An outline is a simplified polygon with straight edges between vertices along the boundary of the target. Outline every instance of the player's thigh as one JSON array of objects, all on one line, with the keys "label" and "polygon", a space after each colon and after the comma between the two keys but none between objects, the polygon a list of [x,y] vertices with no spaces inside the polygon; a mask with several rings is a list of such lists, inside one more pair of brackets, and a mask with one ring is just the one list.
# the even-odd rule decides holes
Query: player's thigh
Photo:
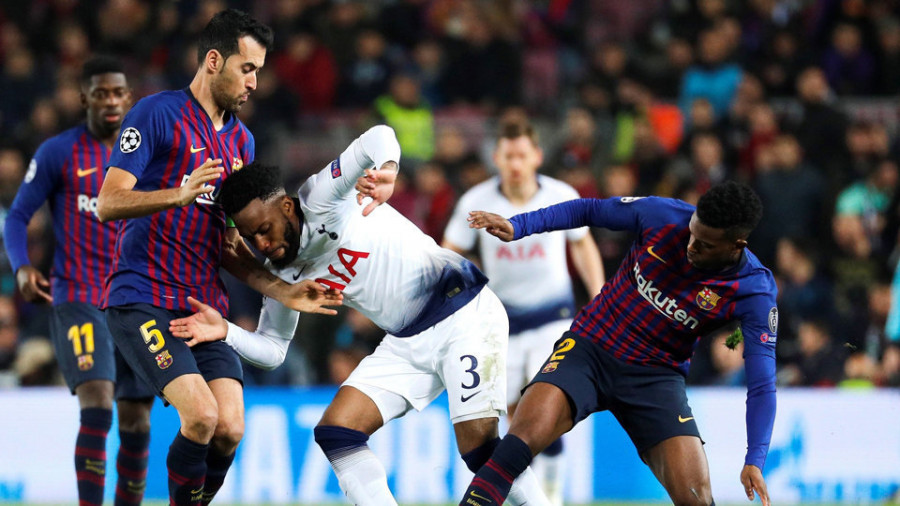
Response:
[{"label": "player's thigh", "polygon": [[216,399],[203,377],[198,373],[180,375],[166,384],[162,391],[163,397],[178,411],[183,427],[187,426],[187,430],[203,432],[206,437],[211,437],[218,421],[218,407]]},{"label": "player's thigh", "polygon": [[531,449],[533,453],[537,454],[565,433],[572,429],[575,423],[570,400],[565,392],[555,385],[550,383],[539,382],[530,384],[519,402],[508,432],[523,440]]},{"label": "player's thigh", "polygon": [[219,417],[214,437],[224,439],[229,443],[236,445],[244,435],[244,389],[240,382],[232,378],[219,378],[208,382],[209,388],[216,399]]},{"label": "player's thigh", "polygon": [[422,410],[444,390],[438,376],[427,367],[421,366],[412,359],[417,353],[415,338],[403,338],[387,335],[373,353],[363,359],[346,380],[326,412],[327,419],[332,421],[331,425],[349,426],[354,418],[363,432],[372,431],[391,420],[402,416],[412,409]]},{"label": "player's thigh", "polygon": [[[86,407],[111,407],[112,399],[111,387],[96,388],[97,381],[112,384],[116,378],[116,369],[113,339],[109,332],[103,312],[91,304],[78,302],[66,302],[53,307],[50,324],[51,339],[61,372],[70,390],[79,395],[79,401]],[[78,386],[91,382],[88,386],[77,393]]]},{"label": "player's thigh", "polygon": [[168,384],[183,375],[201,374],[193,353],[183,341],[169,333],[169,321],[183,315],[147,304],[130,304],[122,306],[110,307],[106,310],[107,324],[116,346],[125,362],[143,383],[156,395],[160,395]]},{"label": "player's thigh", "polygon": [[709,505],[712,500],[711,488],[707,460],[700,438],[692,436],[675,436],[658,443],[645,452],[642,456],[656,477],[667,491],[674,504],[681,505]]},{"label": "player's thigh", "polygon": [[368,435],[374,434],[385,422],[379,408],[371,397],[354,387],[343,385],[323,414],[317,426],[332,426],[343,427],[362,432]]},{"label": "player's thigh", "polygon": [[442,346],[436,346],[433,359],[436,364],[437,371],[448,393],[450,415],[453,423],[482,418],[498,418],[506,412],[507,401],[506,360],[508,340],[508,322],[501,301],[486,287],[475,299],[429,331],[431,339],[436,343],[446,343]]}]

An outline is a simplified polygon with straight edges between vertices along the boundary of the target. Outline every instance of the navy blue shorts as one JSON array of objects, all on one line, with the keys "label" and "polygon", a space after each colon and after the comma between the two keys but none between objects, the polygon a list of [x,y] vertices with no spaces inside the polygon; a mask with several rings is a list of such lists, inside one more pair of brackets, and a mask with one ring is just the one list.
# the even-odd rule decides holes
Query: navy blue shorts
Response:
[{"label": "navy blue shorts", "polygon": [[115,399],[140,399],[153,397],[154,393],[151,388],[138,378],[116,350],[102,311],[90,304],[79,302],[66,302],[53,307],[50,325],[52,340],[60,369],[70,390],[74,394],[76,387],[90,380],[107,380],[115,383]]},{"label": "navy blue shorts", "polygon": [[554,345],[554,351],[530,384],[543,382],[555,385],[566,394],[576,424],[594,412],[609,410],[628,434],[643,459],[644,452],[661,442],[675,436],[700,436],[696,423],[687,400],[684,377],[678,372],[670,368],[630,364],[617,359],[595,342],[570,332],[566,332]]},{"label": "navy blue shorts", "polygon": [[191,348],[186,345],[184,340],[173,336],[169,331],[169,321],[190,315],[190,312],[167,310],[143,303],[111,307],[106,309],[106,320],[116,346],[126,361],[152,388],[154,393],[162,397],[162,391],[167,384],[178,377],[187,374],[201,374],[207,382],[221,378],[233,378],[243,383],[242,367],[238,354],[223,341],[204,343]]}]

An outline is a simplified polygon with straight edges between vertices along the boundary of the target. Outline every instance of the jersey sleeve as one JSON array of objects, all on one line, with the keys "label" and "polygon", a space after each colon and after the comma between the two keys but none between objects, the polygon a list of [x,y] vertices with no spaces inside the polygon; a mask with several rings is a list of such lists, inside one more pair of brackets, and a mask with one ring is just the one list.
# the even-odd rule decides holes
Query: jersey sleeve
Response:
[{"label": "jersey sleeve", "polygon": [[168,131],[164,104],[154,96],[140,101],[126,114],[121,127],[118,145],[113,148],[107,167],[115,167],[127,171],[139,179],[156,154],[158,147],[165,145],[166,138],[172,133]]},{"label": "jersey sleeve", "polygon": [[443,239],[448,242],[464,250],[472,250],[475,246],[477,235],[477,230],[469,227],[469,224],[467,220],[468,214],[472,209],[471,202],[471,192],[468,192],[460,198],[446,227]]},{"label": "jersey sleeve", "polygon": [[331,208],[341,201],[355,196],[355,187],[357,179],[363,175],[366,169],[378,168],[388,161],[400,162],[400,147],[393,129],[384,125],[378,125],[368,130],[358,138],[335,160],[319,172],[310,177],[299,192],[305,195],[306,203],[311,209],[319,211]]},{"label": "jersey sleeve", "polygon": [[[567,241],[571,242],[580,240],[590,233],[588,226],[566,230],[565,235]],[[580,197],[576,190],[567,184],[560,182],[562,198],[559,201],[566,201],[579,199]]]},{"label": "jersey sleeve", "polygon": [[3,234],[6,249],[14,274],[21,266],[30,264],[27,249],[27,225],[34,214],[57,188],[61,180],[62,166],[64,162],[64,154],[49,141],[41,145],[30,162],[24,179],[15,197],[5,221]]},{"label": "jersey sleeve", "polygon": [[578,199],[565,202],[534,211],[517,215],[510,219],[514,227],[514,239],[519,239],[529,235],[556,230],[566,230],[586,226],[590,226],[619,231],[628,230],[637,233],[653,224],[677,219],[675,215],[676,208],[684,211],[694,209],[688,204],[675,200],[656,197],[616,197],[605,199]]},{"label": "jersey sleeve", "polygon": [[743,304],[744,310],[739,316],[744,337],[744,353],[748,392],[746,404],[747,453],[745,457],[745,463],[763,469],[765,462],[773,429],[776,407],[776,378],[775,345],[777,341],[778,321],[778,311],[775,302],[777,293],[774,281],[769,275],[764,278],[766,289],[764,293],[752,296]]},{"label": "jersey sleeve", "polygon": [[225,341],[247,362],[265,369],[274,369],[284,362],[289,345],[293,337],[299,318],[299,313],[283,305],[275,299],[266,297],[261,312],[256,332],[249,332],[228,321],[228,331]]}]

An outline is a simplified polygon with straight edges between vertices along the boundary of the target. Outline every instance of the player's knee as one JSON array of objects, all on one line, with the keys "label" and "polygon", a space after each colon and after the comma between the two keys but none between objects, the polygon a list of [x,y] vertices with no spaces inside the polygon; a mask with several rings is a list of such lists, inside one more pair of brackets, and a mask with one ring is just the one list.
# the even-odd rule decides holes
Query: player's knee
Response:
[{"label": "player's knee", "polygon": [[244,422],[242,418],[236,419],[220,420],[216,426],[213,438],[213,444],[224,454],[229,454],[236,449],[243,437],[244,433]]},{"label": "player's knee", "polygon": [[188,413],[181,414],[182,422],[182,429],[188,438],[197,441],[209,441],[214,434],[218,421],[218,410],[215,404],[203,406],[197,406]]},{"label": "player's knee", "polygon": [[673,503],[677,506],[710,506],[714,504],[711,492],[710,484],[706,483],[704,484],[698,484],[682,486],[670,492]]},{"label": "player's knee", "polygon": [[76,387],[75,392],[79,400],[79,404],[82,409],[91,408],[112,409],[113,403],[114,391],[112,382],[104,380],[94,380],[84,382]]},{"label": "player's knee", "polygon": [[150,429],[150,415],[152,404],[152,400],[148,402],[132,401],[122,401],[117,402],[117,413],[119,426],[119,430],[124,432],[139,433],[147,433]]}]

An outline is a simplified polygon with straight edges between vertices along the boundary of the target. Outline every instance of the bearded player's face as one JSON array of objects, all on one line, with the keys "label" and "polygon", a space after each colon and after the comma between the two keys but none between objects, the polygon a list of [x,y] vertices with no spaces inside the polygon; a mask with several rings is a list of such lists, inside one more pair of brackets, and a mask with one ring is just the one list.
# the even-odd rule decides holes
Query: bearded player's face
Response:
[{"label": "bearded player's face", "polygon": [[218,107],[228,112],[235,113],[239,112],[242,106],[249,98],[251,92],[257,88],[257,74],[265,63],[266,49],[253,38],[249,36],[245,36],[238,40],[238,53],[230,55],[221,66],[219,72],[212,80],[210,88],[213,99]]}]

